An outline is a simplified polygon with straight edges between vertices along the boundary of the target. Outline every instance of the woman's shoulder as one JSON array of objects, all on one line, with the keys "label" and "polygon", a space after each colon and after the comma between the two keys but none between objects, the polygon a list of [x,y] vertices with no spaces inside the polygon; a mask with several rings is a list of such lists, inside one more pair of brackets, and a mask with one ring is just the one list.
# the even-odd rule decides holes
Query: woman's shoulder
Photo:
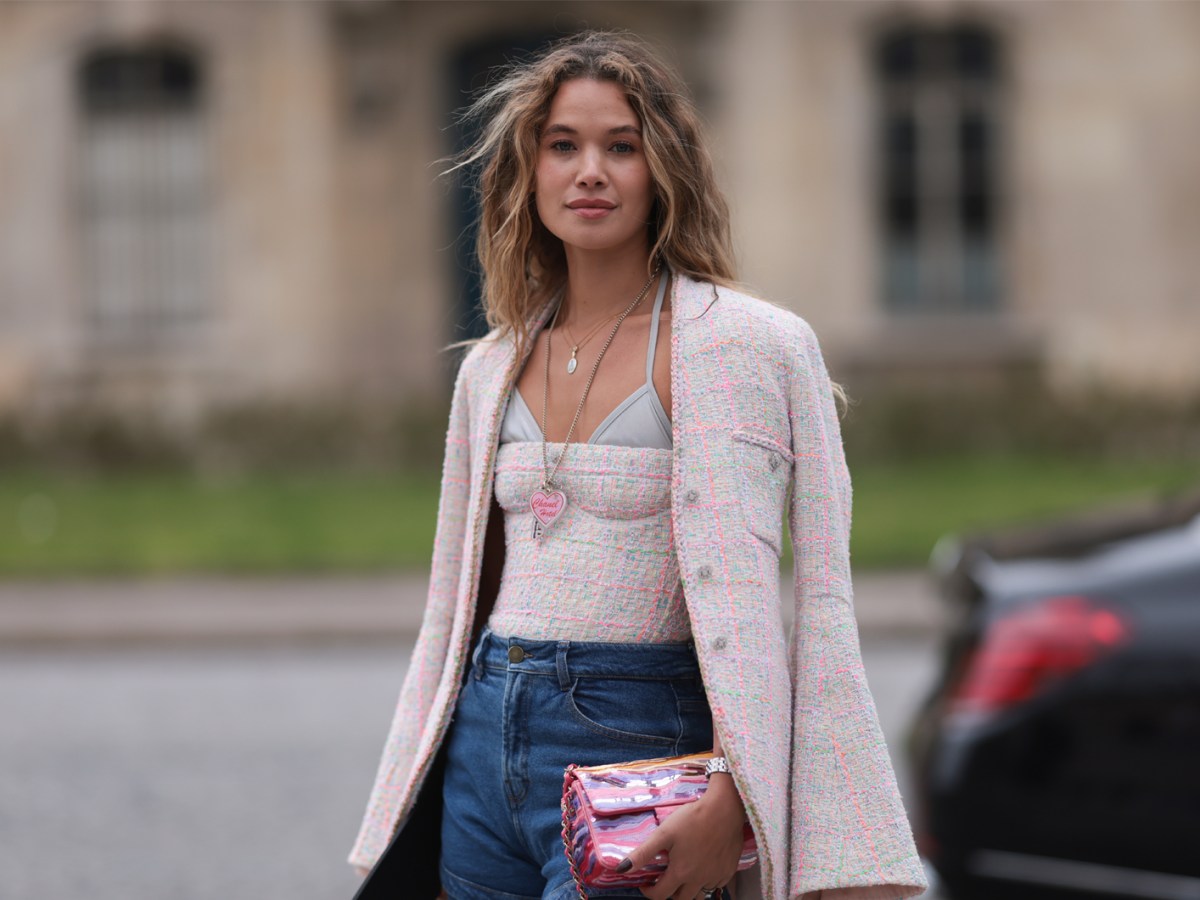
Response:
[{"label": "woman's shoulder", "polygon": [[471,342],[465,349],[458,371],[458,381],[464,381],[476,377],[481,373],[492,373],[499,362],[512,352],[513,343],[510,337],[502,334],[500,328],[495,328],[483,337]]},{"label": "woman's shoulder", "polygon": [[816,344],[816,335],[806,319],[792,309],[756,294],[741,286],[734,287],[683,277],[683,294],[691,296],[691,308],[705,318],[711,317],[711,326],[734,337],[760,351],[776,351],[783,356],[805,351]]}]

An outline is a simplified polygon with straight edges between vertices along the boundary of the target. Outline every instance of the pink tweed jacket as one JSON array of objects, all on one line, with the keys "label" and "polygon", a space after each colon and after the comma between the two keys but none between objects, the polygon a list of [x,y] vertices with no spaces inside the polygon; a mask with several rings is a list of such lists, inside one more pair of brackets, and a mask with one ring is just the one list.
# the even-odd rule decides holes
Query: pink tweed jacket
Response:
[{"label": "pink tweed jacket", "polygon": [[[761,300],[679,275],[672,293],[671,355],[673,448],[672,515],[686,603],[715,723],[759,843],[762,892],[770,900],[896,900],[920,894],[927,886],[861,661],[849,567],[851,488],[830,381],[817,340],[804,319]],[[522,364],[509,340],[476,344],[460,368],[452,401],[427,607],[351,863],[369,868],[408,817],[450,723],[472,632],[502,410]],[[788,515],[795,563],[795,624],[789,636],[781,625],[779,579],[784,515]]]}]

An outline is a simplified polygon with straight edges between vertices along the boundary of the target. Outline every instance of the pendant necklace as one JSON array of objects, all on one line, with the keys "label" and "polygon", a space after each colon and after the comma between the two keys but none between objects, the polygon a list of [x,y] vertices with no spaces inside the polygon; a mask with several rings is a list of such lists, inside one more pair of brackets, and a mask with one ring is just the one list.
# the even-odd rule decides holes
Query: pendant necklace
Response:
[{"label": "pendant necklace", "polygon": [[573,374],[577,368],[577,360],[576,355],[579,349],[590,340],[603,325],[613,317],[607,319],[603,319],[587,334],[583,340],[576,343],[564,321],[564,331],[571,347],[571,355],[566,367],[567,374]]},{"label": "pendant necklace", "polygon": [[637,296],[616,321],[592,368],[573,418],[563,442],[563,448],[551,470],[549,466],[546,439],[548,389],[550,364],[550,339],[561,305],[556,309],[547,334],[545,361],[541,427],[542,431],[543,480],[540,488],[531,494],[529,502],[534,518],[534,539],[540,539],[547,528],[563,514],[568,504],[567,497],[561,489],[554,486],[554,476],[567,450],[567,446],[579,418],[599,364],[623,321],[643,299],[661,269],[661,263],[655,269]]}]

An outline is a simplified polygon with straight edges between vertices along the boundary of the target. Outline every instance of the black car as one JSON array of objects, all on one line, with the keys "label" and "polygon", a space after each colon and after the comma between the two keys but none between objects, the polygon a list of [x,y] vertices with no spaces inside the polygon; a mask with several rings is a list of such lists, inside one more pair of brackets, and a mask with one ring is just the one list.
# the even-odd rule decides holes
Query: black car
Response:
[{"label": "black car", "polygon": [[919,850],[934,870],[943,895],[956,900],[1116,897],[1200,899],[1200,492],[1032,528],[943,540],[932,560],[945,600],[953,610],[938,680],[906,735],[915,793],[911,804]]}]

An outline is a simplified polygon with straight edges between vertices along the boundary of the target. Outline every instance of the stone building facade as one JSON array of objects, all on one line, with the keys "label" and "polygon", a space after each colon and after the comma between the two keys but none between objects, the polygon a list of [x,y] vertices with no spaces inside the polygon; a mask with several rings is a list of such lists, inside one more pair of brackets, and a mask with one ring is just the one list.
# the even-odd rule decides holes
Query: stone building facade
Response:
[{"label": "stone building facade", "polygon": [[439,163],[464,139],[453,115],[497,62],[582,26],[627,28],[658,44],[685,71],[709,124],[720,172],[733,208],[741,278],[751,289],[800,311],[820,334],[835,376],[854,386],[914,377],[927,383],[1034,368],[1061,392],[1099,386],[1171,396],[1200,390],[1200,4],[1169,2],[732,2],[375,2],[214,3],[122,1],[0,4],[0,413],[35,414],[87,406],[151,414],[185,427],[213,409],[261,401],[388,408],[447,396],[452,357],[440,348],[471,333],[473,285],[464,235],[472,209],[465,189],[439,176]]}]

